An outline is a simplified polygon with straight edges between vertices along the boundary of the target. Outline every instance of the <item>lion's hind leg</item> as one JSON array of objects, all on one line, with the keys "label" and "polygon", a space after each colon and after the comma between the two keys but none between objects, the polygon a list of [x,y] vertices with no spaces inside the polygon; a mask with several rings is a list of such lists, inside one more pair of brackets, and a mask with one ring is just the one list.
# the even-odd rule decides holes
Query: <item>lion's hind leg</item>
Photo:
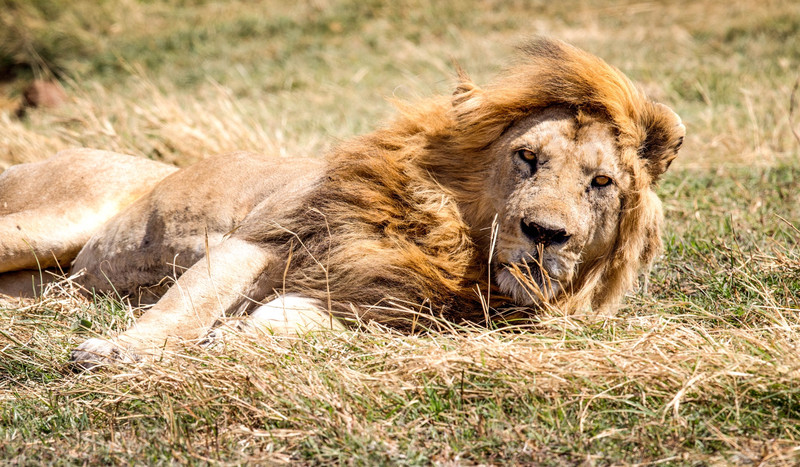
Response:
[{"label": "lion's hind leg", "polygon": [[45,161],[14,166],[0,174],[0,273],[19,270],[52,267],[67,269],[82,247],[99,227],[125,207],[152,189],[154,185],[177,169],[167,165],[137,157],[90,149],[65,150]]},{"label": "lion's hind leg", "polygon": [[0,293],[8,296],[15,297],[32,298],[41,296],[47,284],[63,279],[63,273],[57,269],[53,268],[38,270],[29,269],[0,273]]}]

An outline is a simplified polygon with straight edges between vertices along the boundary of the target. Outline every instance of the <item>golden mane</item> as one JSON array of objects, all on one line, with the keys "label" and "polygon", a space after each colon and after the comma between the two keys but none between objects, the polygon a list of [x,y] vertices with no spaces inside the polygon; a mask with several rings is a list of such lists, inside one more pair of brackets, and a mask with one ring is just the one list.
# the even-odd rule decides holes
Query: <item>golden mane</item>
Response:
[{"label": "golden mane", "polygon": [[486,291],[489,251],[480,246],[495,213],[480,195],[482,185],[494,163],[489,148],[512,124],[548,106],[563,106],[604,115],[616,129],[620,161],[635,183],[632,189],[623,195],[623,207],[614,251],[602,263],[583,266],[571,291],[559,304],[570,312],[590,306],[598,311],[611,310],[634,285],[638,271],[649,264],[660,249],[661,203],[650,188],[674,158],[680,143],[671,127],[681,124],[670,110],[649,100],[620,71],[596,57],[559,41],[538,38],[522,47],[519,61],[483,89],[473,84],[463,72],[453,97],[441,96],[417,103],[397,103],[401,115],[382,129],[342,145],[330,154],[327,173],[303,208],[278,220],[241,233],[250,240],[284,245],[291,264],[287,267],[286,292],[297,292],[328,304],[336,316],[373,320],[401,327],[414,326],[408,313],[441,316],[452,321],[485,319],[478,290]]}]

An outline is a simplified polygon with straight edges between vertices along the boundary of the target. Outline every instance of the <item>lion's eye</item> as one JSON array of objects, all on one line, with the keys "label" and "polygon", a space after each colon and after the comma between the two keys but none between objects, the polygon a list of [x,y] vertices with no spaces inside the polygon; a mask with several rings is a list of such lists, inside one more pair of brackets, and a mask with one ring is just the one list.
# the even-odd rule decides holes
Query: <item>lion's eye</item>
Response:
[{"label": "lion's eye", "polygon": [[604,187],[610,185],[612,182],[611,178],[601,175],[600,176],[596,176],[592,181],[592,186],[597,187]]},{"label": "lion's eye", "polygon": [[519,157],[523,160],[529,163],[532,163],[536,161],[537,157],[536,153],[530,150],[526,149],[519,149],[516,153],[518,157]]}]

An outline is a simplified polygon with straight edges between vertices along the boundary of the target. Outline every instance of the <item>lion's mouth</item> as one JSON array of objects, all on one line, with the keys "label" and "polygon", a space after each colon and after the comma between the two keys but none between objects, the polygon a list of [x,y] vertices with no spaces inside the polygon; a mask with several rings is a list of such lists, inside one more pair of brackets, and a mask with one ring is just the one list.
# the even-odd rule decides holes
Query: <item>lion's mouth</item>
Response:
[{"label": "lion's mouth", "polygon": [[538,261],[532,260],[530,261],[524,261],[512,263],[503,263],[499,265],[499,270],[501,271],[505,270],[510,272],[512,275],[516,276],[521,274],[521,278],[531,279],[539,283],[549,277],[548,271],[547,273]]},{"label": "lion's mouth", "polygon": [[549,301],[562,289],[559,281],[551,276],[549,272],[536,260],[509,263],[500,263],[496,271],[495,282],[503,292],[509,294],[518,305],[532,305]]}]

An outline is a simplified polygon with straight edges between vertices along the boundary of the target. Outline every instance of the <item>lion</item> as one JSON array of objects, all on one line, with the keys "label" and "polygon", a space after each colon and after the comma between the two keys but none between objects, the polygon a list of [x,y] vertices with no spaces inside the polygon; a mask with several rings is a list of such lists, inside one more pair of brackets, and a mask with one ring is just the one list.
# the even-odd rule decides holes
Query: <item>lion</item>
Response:
[{"label": "lion", "polygon": [[568,313],[612,313],[661,250],[662,207],[654,187],[677,155],[686,130],[676,112],[647,98],[622,72],[595,56],[558,40],[537,38],[521,46],[518,60],[485,87],[479,87],[460,69],[454,93],[412,103],[397,102],[398,116],[374,132],[341,144],[323,159],[282,159],[243,152],[210,158],[180,170],[127,156],[74,150],[42,163],[14,167],[0,178],[0,199],[12,200],[0,213],[0,272],[69,262],[78,282],[89,291],[113,291],[153,305],[131,327],[113,338],[91,338],[72,351],[71,358],[79,367],[149,358],[178,341],[203,339],[221,317],[244,313],[251,324],[275,332],[304,332],[317,329],[343,329],[372,322],[409,332],[434,328],[439,323],[482,323],[508,318],[507,309],[556,307]]}]

